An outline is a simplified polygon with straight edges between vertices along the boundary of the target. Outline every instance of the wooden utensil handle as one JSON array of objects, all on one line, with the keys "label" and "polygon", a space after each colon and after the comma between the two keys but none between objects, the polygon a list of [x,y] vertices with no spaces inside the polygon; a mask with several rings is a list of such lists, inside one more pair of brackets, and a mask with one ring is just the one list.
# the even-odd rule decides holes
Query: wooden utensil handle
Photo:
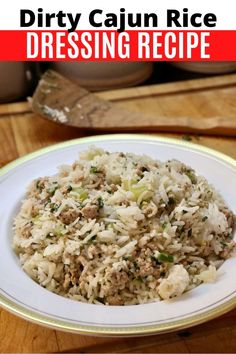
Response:
[{"label": "wooden utensil handle", "polygon": [[[225,135],[236,136],[236,113],[234,118],[229,116],[223,117],[219,116],[201,117],[196,117],[197,111],[194,117],[188,116],[172,116],[171,114],[166,117],[154,112],[150,114],[148,112],[137,112],[122,108],[119,104],[119,100],[124,100],[125,96],[129,99],[131,95],[134,100],[138,92],[140,97],[156,97],[160,99],[160,95],[173,97],[173,102],[177,103],[175,97],[181,91],[181,95],[185,95],[186,87],[188,87],[188,96],[186,93],[186,105],[188,102],[189,92],[201,91],[202,96],[210,88],[222,88],[230,86],[233,90],[236,83],[235,78],[228,75],[220,78],[213,78],[194,80],[183,83],[173,83],[164,85],[164,93],[160,93],[160,86],[156,85],[153,86],[120,90],[107,93],[93,94],[57,73],[52,71],[47,71],[44,75],[33,97],[33,110],[37,113],[46,118],[66,125],[84,129],[115,131],[157,131]],[[21,106],[18,108],[22,111],[25,107]],[[105,97],[111,99],[113,102],[108,101]],[[1,109],[0,114],[3,114],[3,109]]]}]

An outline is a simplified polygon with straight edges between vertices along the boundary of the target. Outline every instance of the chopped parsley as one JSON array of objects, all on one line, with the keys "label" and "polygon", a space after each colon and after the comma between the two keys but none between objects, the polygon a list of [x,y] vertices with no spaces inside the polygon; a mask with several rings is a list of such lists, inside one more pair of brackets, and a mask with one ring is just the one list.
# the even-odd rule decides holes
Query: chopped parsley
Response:
[{"label": "chopped parsley", "polygon": [[137,262],[135,261],[133,261],[133,264],[134,268],[139,268],[139,266]]},{"label": "chopped parsley", "polygon": [[169,222],[165,222],[162,224],[162,228],[163,230],[167,227],[168,223]]},{"label": "chopped parsley", "polygon": [[150,255],[151,260],[155,262],[157,264],[155,265],[160,265],[161,264],[156,257],[152,255],[151,257]]},{"label": "chopped parsley", "polygon": [[129,256],[123,256],[122,259],[126,261],[130,260],[129,259]]},{"label": "chopped parsley", "polygon": [[99,209],[103,208],[104,204],[102,197],[98,197],[98,199],[97,200]]},{"label": "chopped parsley", "polygon": [[203,223],[204,222],[209,218],[206,216],[204,216],[202,219]]},{"label": "chopped parsley", "polygon": [[72,191],[72,189],[73,189],[71,185],[70,184],[67,188],[67,191],[68,193]]},{"label": "chopped parsley", "polygon": [[54,212],[57,211],[60,205],[59,205],[55,203],[51,203],[50,206],[50,212]]},{"label": "chopped parsley", "polygon": [[221,242],[221,245],[224,247],[228,246],[227,245],[227,243],[223,242]]},{"label": "chopped parsley", "polygon": [[192,184],[196,184],[197,180],[197,179],[193,171],[189,169],[188,169],[183,173],[185,173],[192,183]]},{"label": "chopped parsley", "polygon": [[189,229],[187,234],[189,238],[190,237],[192,236],[192,229]]},{"label": "chopped parsley", "polygon": [[91,166],[90,170],[90,174],[91,173],[95,174],[98,173],[98,170],[96,166]]},{"label": "chopped parsley", "polygon": [[36,183],[36,187],[39,191],[40,189],[40,193],[43,189],[44,187],[42,184],[40,178],[39,181],[38,179]]},{"label": "chopped parsley", "polygon": [[173,197],[169,197],[168,205],[170,205],[171,206],[176,204],[176,202],[174,198]]},{"label": "chopped parsley", "polygon": [[88,241],[88,243],[92,243],[96,240],[97,236],[98,235],[95,235],[91,237]]}]

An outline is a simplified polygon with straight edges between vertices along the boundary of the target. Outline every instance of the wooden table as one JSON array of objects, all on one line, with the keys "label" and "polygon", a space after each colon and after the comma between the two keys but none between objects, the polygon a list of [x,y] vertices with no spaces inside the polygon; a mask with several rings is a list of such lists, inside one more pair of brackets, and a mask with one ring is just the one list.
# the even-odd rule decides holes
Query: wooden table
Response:
[{"label": "wooden table", "polygon": [[[57,331],[32,324],[0,309],[0,352],[41,352],[45,353],[58,352],[127,352],[146,352],[167,352],[185,352],[189,353],[204,352],[236,352],[236,310],[212,321],[190,329],[174,333],[142,338],[133,338],[118,339],[89,337]],[[193,116],[199,119],[199,125],[204,117],[226,115],[236,119],[236,106],[235,102],[236,84],[236,75],[231,75],[220,78],[190,81],[183,83],[169,84],[105,92],[98,94],[102,97],[109,99],[131,109],[146,112],[152,111],[163,116],[183,116],[183,114]],[[2,166],[18,157],[45,146],[70,139],[89,135],[93,133],[80,131],[75,129],[57,125],[47,121],[31,113],[26,103],[15,103],[17,104],[0,105],[0,165]],[[195,143],[214,148],[236,159],[236,137],[185,136],[172,133],[161,135],[178,137],[178,139],[190,139]]]}]

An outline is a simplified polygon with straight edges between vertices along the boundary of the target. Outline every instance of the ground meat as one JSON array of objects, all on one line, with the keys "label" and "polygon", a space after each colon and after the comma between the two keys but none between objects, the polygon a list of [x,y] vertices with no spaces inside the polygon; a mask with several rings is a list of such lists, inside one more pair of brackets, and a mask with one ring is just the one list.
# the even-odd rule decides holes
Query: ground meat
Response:
[{"label": "ground meat", "polygon": [[228,223],[230,227],[234,228],[235,222],[235,216],[229,209],[225,208],[223,211],[227,219]]},{"label": "ground meat", "polygon": [[82,296],[86,297],[87,293],[86,286],[86,280],[82,279],[82,281],[80,278],[79,285],[79,290]]},{"label": "ground meat", "polygon": [[45,184],[48,183],[49,179],[47,177],[43,177],[43,178],[38,179],[35,184],[36,189],[41,191],[41,190],[45,188]]},{"label": "ground meat", "polygon": [[154,251],[159,249],[158,248],[158,247],[156,243],[152,241],[148,243],[147,242],[147,247],[152,250]]},{"label": "ground meat", "polygon": [[76,258],[76,263],[79,264],[80,264],[84,267],[88,262],[85,257],[84,258],[81,254],[80,256]]},{"label": "ground meat", "polygon": [[79,165],[77,161],[75,161],[72,165],[72,169],[73,171],[76,170],[76,169]]},{"label": "ground meat", "polygon": [[71,281],[70,275],[68,273],[66,274],[65,275],[63,285],[62,285],[65,290],[68,289],[69,285]]},{"label": "ground meat", "polygon": [[32,225],[28,224],[25,226],[24,227],[21,232],[22,237],[27,239],[28,238],[31,236],[31,226]]},{"label": "ground meat", "polygon": [[124,271],[112,271],[108,276],[108,278],[112,285],[115,285],[117,289],[121,290],[125,288],[126,285],[129,280],[128,274]]},{"label": "ground meat", "polygon": [[121,296],[117,294],[117,295],[112,296],[108,296],[106,299],[106,302],[110,305],[124,305],[124,303]]},{"label": "ground meat", "polygon": [[105,296],[105,297],[108,296],[113,296],[117,291],[117,290],[116,286],[115,286],[108,282],[105,282],[107,283],[101,285],[100,293],[101,292],[103,294],[102,297]]},{"label": "ground meat", "polygon": [[78,286],[79,282],[79,280],[82,269],[80,265],[76,265],[74,264],[75,260],[75,256],[71,256],[72,264],[72,266],[68,266],[68,267],[65,271],[64,276],[64,280],[62,277],[62,281],[61,283],[62,287],[64,290],[68,290],[71,286],[75,285]]},{"label": "ground meat", "polygon": [[104,295],[105,297],[109,296],[113,297],[117,296],[117,294],[119,290],[123,290],[126,286],[129,280],[129,278],[126,272],[124,271],[116,271],[112,270],[114,271],[108,273],[106,277],[107,279],[106,283],[101,285],[101,291]]},{"label": "ground meat", "polygon": [[137,168],[136,172],[138,176],[143,177],[144,173],[145,172],[149,172],[150,170],[150,169],[144,166],[142,166],[138,165]]},{"label": "ground meat", "polygon": [[232,240],[231,244],[230,242],[226,248],[225,246],[225,249],[219,254],[221,258],[225,259],[229,258],[229,257],[231,253],[235,248],[235,244]]},{"label": "ground meat", "polygon": [[64,195],[68,194],[72,189],[73,188],[69,185],[65,185],[67,186],[63,186],[60,190],[60,192]]},{"label": "ground meat", "polygon": [[141,258],[138,258],[137,261],[137,263],[139,267],[138,275],[142,277],[147,277],[145,276],[153,275],[154,271],[154,267],[152,265],[151,258],[150,260],[146,260]]},{"label": "ground meat", "polygon": [[33,205],[31,211],[31,216],[34,217],[38,216],[39,212],[41,208],[39,205]]},{"label": "ground meat", "polygon": [[98,206],[94,205],[87,205],[89,206],[85,206],[81,211],[83,216],[87,219],[95,219],[98,215]]},{"label": "ground meat", "polygon": [[142,207],[142,210],[146,217],[147,216],[149,218],[150,218],[156,215],[158,210],[157,206],[152,202],[146,205],[147,206]]},{"label": "ground meat", "polygon": [[102,173],[103,172],[100,172],[98,173],[92,177],[92,180],[89,185],[88,183],[86,187],[89,189],[100,189],[101,186],[104,185],[104,177]]},{"label": "ground meat", "polygon": [[62,211],[59,217],[59,218],[64,224],[68,225],[75,221],[78,217],[79,217],[80,213],[74,209],[66,209]]},{"label": "ground meat", "polygon": [[202,246],[201,252],[199,252],[202,256],[207,257],[205,256],[209,256],[212,251],[212,250],[210,246],[204,246],[203,248]]},{"label": "ground meat", "polygon": [[81,264],[76,263],[78,264],[74,265],[70,268],[69,268],[68,272],[71,284],[74,285],[78,286],[80,283],[81,277],[81,273],[83,269],[83,265],[80,263]]},{"label": "ground meat", "polygon": [[153,251],[149,248],[147,247],[148,248],[143,247],[145,248],[142,248],[140,253],[140,257],[146,259],[146,258],[151,256],[152,254],[153,256]]},{"label": "ground meat", "polygon": [[113,193],[118,190],[118,188],[115,184],[111,184],[110,187],[112,193],[113,191]]},{"label": "ground meat", "polygon": [[99,245],[93,245],[93,244],[89,246],[88,249],[88,255],[90,259],[91,259],[95,258],[93,257],[99,255],[101,253],[101,249]]}]

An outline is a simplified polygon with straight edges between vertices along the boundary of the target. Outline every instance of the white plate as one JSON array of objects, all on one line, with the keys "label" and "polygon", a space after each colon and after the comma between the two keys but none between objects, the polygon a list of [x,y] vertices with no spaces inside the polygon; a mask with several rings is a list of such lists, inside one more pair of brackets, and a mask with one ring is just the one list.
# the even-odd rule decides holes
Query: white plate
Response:
[{"label": "white plate", "polygon": [[87,149],[92,144],[110,151],[119,151],[150,155],[156,159],[165,160],[174,158],[192,166],[200,174],[206,177],[221,193],[232,210],[236,213],[236,190],[235,186],[236,174],[236,163],[233,159],[212,150],[178,140],[140,135],[108,135],[74,140],[56,145],[39,151],[17,160],[4,168],[0,173],[0,193],[1,197],[0,210],[0,270],[0,304],[5,308],[29,320],[48,326],[64,330],[97,335],[111,335],[118,336],[141,335],[164,332],[187,327],[206,321],[226,312],[235,307],[236,303],[236,282],[235,278],[236,258],[232,258],[226,261],[221,268],[222,274],[215,283],[202,285],[174,300],[131,306],[101,306],[82,303],[61,297],[46,290],[34,282],[21,270],[18,260],[11,247],[12,239],[12,221],[14,216],[19,208],[20,202],[30,181],[40,176],[56,174],[58,165],[73,162],[80,151]]}]

